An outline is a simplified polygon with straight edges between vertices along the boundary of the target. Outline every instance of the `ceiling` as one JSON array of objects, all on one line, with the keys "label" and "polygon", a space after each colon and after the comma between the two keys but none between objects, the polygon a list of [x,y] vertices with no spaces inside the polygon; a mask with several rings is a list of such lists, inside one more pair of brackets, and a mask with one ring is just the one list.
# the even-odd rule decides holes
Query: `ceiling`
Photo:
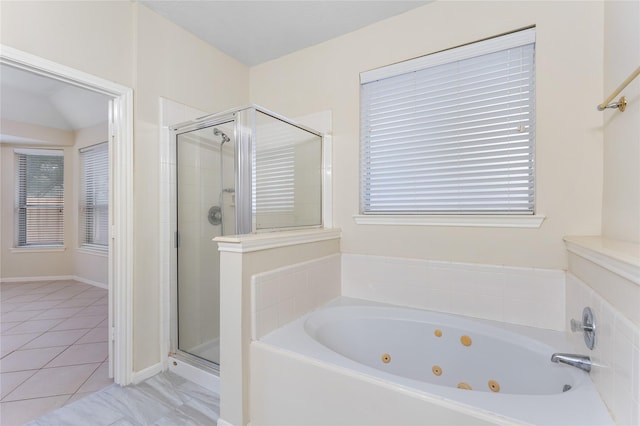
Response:
[{"label": "ceiling", "polygon": [[[253,66],[350,32],[370,24],[424,5],[429,1],[379,0],[375,1],[346,0],[306,1],[279,1],[157,0],[138,0],[143,4],[229,55],[248,66]],[[5,65],[0,65],[0,114],[3,119],[71,131],[92,126],[107,120],[109,97],[76,86]],[[6,135],[1,135],[4,142],[19,142]]]},{"label": "ceiling", "polygon": [[[3,120],[7,120],[69,131],[85,128],[107,121],[108,117],[108,102],[110,97],[63,82],[4,64],[0,68],[0,115]],[[2,134],[2,142],[22,142],[9,135]]]},{"label": "ceiling", "polygon": [[379,0],[371,1],[360,0],[290,1],[278,1],[264,0],[260,1],[164,0],[138,0],[143,4],[212,45],[246,65],[253,66],[356,30],[373,23],[405,12],[428,3],[428,1]]}]

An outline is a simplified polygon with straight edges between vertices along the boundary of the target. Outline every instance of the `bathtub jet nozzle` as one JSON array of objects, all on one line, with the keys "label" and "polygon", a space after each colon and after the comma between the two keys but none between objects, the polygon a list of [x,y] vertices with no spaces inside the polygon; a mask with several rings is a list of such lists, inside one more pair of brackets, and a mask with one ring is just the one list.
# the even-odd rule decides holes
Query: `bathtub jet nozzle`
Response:
[{"label": "bathtub jet nozzle", "polygon": [[590,373],[592,364],[590,357],[588,356],[576,354],[558,353],[554,353],[551,357],[551,362],[562,363],[578,368]]}]

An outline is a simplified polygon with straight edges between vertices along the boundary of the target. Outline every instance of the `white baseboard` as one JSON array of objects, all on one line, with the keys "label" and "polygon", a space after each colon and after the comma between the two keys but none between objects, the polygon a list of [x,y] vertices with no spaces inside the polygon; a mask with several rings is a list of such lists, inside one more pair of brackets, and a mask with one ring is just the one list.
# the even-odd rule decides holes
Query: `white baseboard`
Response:
[{"label": "white baseboard", "polygon": [[221,418],[220,417],[217,421],[217,426],[233,426],[232,424],[228,422]]},{"label": "white baseboard", "polygon": [[32,282],[43,281],[52,281],[73,280],[90,285],[104,289],[108,289],[108,285],[106,284],[91,280],[81,277],[73,275],[65,275],[63,276],[48,276],[26,277],[17,277],[1,278],[0,281],[2,283]]},{"label": "white baseboard", "polygon": [[103,283],[87,279],[82,277],[76,276],[74,276],[73,279],[80,282],[97,287],[104,289],[108,289],[108,284]]},{"label": "white baseboard", "polygon": [[77,277],[70,275],[66,275],[64,276],[48,276],[26,277],[18,277],[0,278],[0,282],[4,283],[21,282],[52,281],[69,280],[73,280]]},{"label": "white baseboard", "polygon": [[163,371],[163,367],[162,363],[158,363],[137,372],[133,372],[132,377],[132,384],[137,384]]}]

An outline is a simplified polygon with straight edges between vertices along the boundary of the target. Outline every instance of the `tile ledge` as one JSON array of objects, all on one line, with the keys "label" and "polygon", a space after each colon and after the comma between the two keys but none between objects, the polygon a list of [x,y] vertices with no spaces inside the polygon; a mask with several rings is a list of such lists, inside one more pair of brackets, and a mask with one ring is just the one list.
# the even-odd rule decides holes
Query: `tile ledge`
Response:
[{"label": "tile ledge", "polygon": [[270,232],[254,234],[223,236],[214,238],[213,241],[218,243],[218,247],[219,251],[242,253],[264,250],[301,244],[316,242],[333,239],[339,239],[341,236],[341,228],[331,228],[329,229],[317,229],[288,231]]},{"label": "tile ledge", "polygon": [[568,251],[582,257],[623,277],[640,286],[640,244],[611,239],[600,236],[565,236],[564,240]]}]

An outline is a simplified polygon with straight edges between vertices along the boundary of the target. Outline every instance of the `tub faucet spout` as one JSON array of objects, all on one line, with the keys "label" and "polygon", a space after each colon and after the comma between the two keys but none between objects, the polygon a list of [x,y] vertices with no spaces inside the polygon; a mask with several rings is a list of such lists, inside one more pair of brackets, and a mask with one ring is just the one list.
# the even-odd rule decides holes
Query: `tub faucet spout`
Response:
[{"label": "tub faucet spout", "polygon": [[567,364],[585,371],[590,373],[592,363],[589,356],[581,355],[577,354],[559,353],[554,353],[551,358],[551,362],[562,363]]}]

